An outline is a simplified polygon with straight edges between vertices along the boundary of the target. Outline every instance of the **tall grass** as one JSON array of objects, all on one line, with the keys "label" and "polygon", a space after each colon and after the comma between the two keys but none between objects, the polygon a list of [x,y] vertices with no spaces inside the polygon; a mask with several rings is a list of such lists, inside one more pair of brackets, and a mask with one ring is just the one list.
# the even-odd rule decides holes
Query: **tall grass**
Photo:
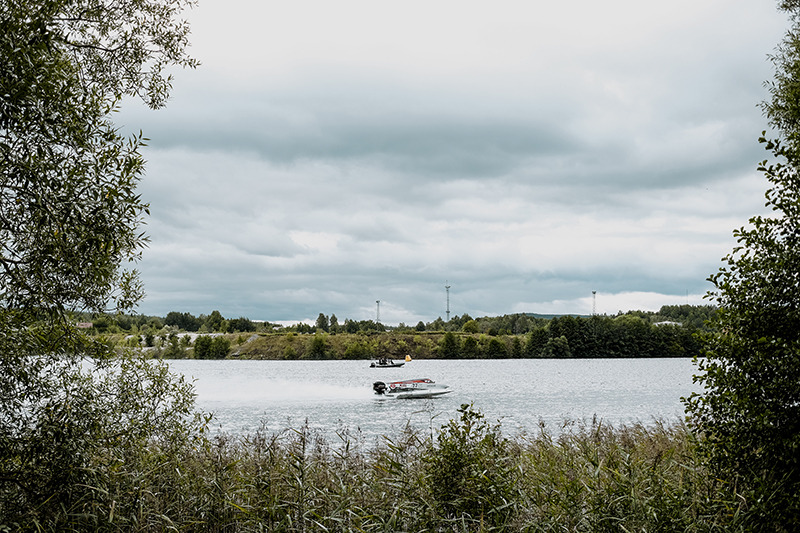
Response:
[{"label": "tall grass", "polygon": [[490,425],[477,410],[465,404],[458,419],[447,422],[436,435],[409,427],[369,444],[358,432],[342,428],[333,443],[307,425],[272,431],[265,427],[246,437],[224,435],[179,439],[173,442],[155,442],[115,463],[105,486],[92,487],[91,494],[65,508],[56,521],[3,524],[7,529],[160,532],[164,531],[209,532],[306,531],[377,532],[414,531],[704,532],[737,530],[740,501],[706,472],[691,434],[683,424],[624,425],[615,428],[598,421],[566,424],[554,434],[542,425],[535,434],[504,438],[499,426]]}]

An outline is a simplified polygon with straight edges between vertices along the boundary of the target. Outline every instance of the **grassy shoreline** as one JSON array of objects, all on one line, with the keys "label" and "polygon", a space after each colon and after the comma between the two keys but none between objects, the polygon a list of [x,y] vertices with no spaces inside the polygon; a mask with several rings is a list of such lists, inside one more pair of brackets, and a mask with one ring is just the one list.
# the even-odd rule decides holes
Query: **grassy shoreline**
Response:
[{"label": "grassy shoreline", "polygon": [[[291,333],[217,333],[209,335],[227,340],[230,348],[225,357],[229,359],[282,360],[365,360],[384,357],[402,361],[407,355],[414,359],[460,359],[543,358],[559,358],[553,354],[541,353],[533,355],[525,351],[526,342],[530,342],[528,335],[494,335],[459,332],[421,332],[412,334],[391,332],[378,332],[370,334],[300,334]],[[198,334],[174,331],[156,338],[153,346],[144,350],[153,357],[174,358],[194,358],[194,343]],[[144,348],[141,337],[127,334],[104,335],[105,341],[111,346],[119,348]],[[666,352],[655,357],[691,357],[697,355],[693,352]],[[458,345],[454,352],[443,349],[447,335]],[[603,353],[597,357],[636,358],[629,355]],[[588,358],[572,354],[561,358]]]}]

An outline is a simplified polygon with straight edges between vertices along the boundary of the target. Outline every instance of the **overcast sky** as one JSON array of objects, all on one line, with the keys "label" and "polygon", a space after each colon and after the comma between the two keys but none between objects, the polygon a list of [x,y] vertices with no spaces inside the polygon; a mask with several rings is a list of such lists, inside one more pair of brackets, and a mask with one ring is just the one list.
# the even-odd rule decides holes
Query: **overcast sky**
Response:
[{"label": "overcast sky", "polygon": [[451,315],[492,316],[518,312],[591,314],[594,290],[597,313],[658,309],[663,305],[701,303],[710,286],[706,279],[735,244],[731,232],[764,208],[765,181],[755,169],[766,153],[756,140],[766,124],[758,104],[768,96],[763,84],[773,76],[768,59],[788,25],[771,0],[714,0],[499,1],[203,0],[186,15],[193,28],[191,55],[203,62],[199,70],[176,71],[173,98],[166,109],[154,111],[128,101],[116,122],[126,131],[141,131],[152,140],[144,151],[149,166],[139,189],[152,209],[146,230],[152,241],[139,265],[147,293],[138,311],[152,316],[181,311],[274,321],[314,320],[319,313],[358,320],[375,319],[379,299],[381,322],[414,324],[447,316],[446,283]]}]

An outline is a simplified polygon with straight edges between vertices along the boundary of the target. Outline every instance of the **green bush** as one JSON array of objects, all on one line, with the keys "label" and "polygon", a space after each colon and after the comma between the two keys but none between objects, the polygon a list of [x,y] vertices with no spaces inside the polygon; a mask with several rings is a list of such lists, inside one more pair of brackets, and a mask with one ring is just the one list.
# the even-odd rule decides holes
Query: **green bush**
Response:
[{"label": "green bush", "polygon": [[505,343],[500,339],[496,337],[490,337],[483,348],[483,357],[486,358],[496,359],[508,357],[508,349]]},{"label": "green bush", "polygon": [[764,131],[760,140],[770,153],[771,160],[765,160],[758,167],[769,183],[765,195],[768,214],[751,217],[748,225],[733,231],[738,245],[723,260],[723,267],[708,279],[715,286],[708,296],[720,307],[711,323],[715,329],[704,334],[704,358],[697,361],[701,372],[697,379],[703,392],[686,400],[692,423],[699,434],[713,474],[727,483],[733,493],[742,498],[740,513],[747,531],[799,531],[800,527],[800,184],[800,107],[797,100],[800,87],[800,2],[783,0],[778,6],[790,14],[792,25],[773,58],[776,69],[775,79],[768,84],[772,99],[762,104],[776,138],[767,139]]},{"label": "green bush", "polygon": [[173,359],[182,358],[184,353],[183,349],[179,344],[179,339],[175,336],[171,336],[168,341],[167,346],[162,355],[163,358]]},{"label": "green bush", "polygon": [[458,337],[452,332],[448,331],[443,336],[439,342],[438,349],[438,356],[445,359],[454,359],[460,357],[461,348],[461,344]]},{"label": "green bush", "polygon": [[373,347],[370,343],[362,342],[352,342],[347,344],[344,353],[344,358],[353,360],[373,358],[375,356]]},{"label": "green bush", "polygon": [[463,339],[461,350],[461,357],[468,359],[476,359],[480,357],[480,346],[477,339],[471,336],[468,336]]},{"label": "green bush", "polygon": [[478,322],[473,319],[466,322],[462,327],[462,331],[473,334],[479,333],[480,329]]},{"label": "green bush", "polygon": [[292,360],[297,359],[297,353],[294,347],[288,345],[284,348],[283,353],[283,359],[288,360]]},{"label": "green bush", "polygon": [[488,524],[494,527],[506,525],[515,512],[520,500],[515,488],[516,478],[508,443],[500,434],[499,425],[492,427],[485,421],[483,415],[468,404],[463,404],[459,410],[461,420],[452,420],[443,427],[437,438],[437,446],[430,448],[424,456],[429,491],[436,509],[445,524],[461,524],[465,523]]},{"label": "green bush", "polygon": [[194,354],[194,359],[210,359],[212,351],[211,349],[212,343],[212,337],[205,335],[200,335],[195,339]]},{"label": "green bush", "polygon": [[311,337],[307,347],[305,357],[312,359],[324,359],[326,356],[327,345],[324,334],[316,334]]},{"label": "green bush", "polygon": [[210,357],[214,359],[222,359],[226,357],[229,353],[231,348],[231,344],[230,340],[223,336],[218,336],[213,338],[210,348]]}]

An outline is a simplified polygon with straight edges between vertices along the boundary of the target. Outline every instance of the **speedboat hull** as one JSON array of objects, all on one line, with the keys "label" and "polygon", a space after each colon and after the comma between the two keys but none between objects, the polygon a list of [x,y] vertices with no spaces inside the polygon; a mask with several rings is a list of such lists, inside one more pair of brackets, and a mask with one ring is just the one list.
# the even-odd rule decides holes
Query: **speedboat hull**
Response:
[{"label": "speedboat hull", "polygon": [[453,391],[449,389],[427,390],[422,389],[420,390],[413,390],[388,394],[388,397],[394,397],[398,399],[421,399],[437,397],[451,392]]},{"label": "speedboat hull", "polygon": [[434,381],[427,378],[422,378],[385,383],[377,380],[373,385],[373,389],[377,395],[389,398],[405,399],[420,398],[431,398],[443,395],[452,392],[449,386],[435,383]]}]

